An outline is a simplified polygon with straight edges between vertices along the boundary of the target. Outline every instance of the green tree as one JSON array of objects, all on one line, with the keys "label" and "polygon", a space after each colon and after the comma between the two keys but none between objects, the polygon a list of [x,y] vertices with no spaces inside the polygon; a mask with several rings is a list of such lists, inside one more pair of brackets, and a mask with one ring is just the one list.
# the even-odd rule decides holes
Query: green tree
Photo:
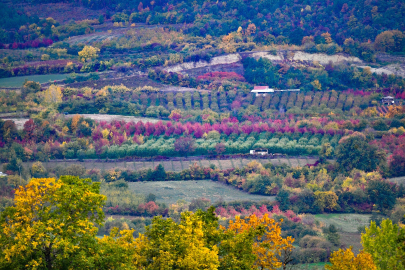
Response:
[{"label": "green tree", "polygon": [[370,201],[377,206],[378,210],[383,211],[387,210],[391,210],[395,205],[396,201],[396,193],[393,189],[393,188],[389,182],[384,180],[370,180],[366,189],[366,193],[368,196]]},{"label": "green tree", "polygon": [[393,224],[391,220],[387,219],[382,221],[381,227],[378,227],[375,222],[371,222],[370,227],[366,228],[366,232],[361,237],[362,244],[365,252],[369,253],[373,258],[373,260],[377,267],[377,269],[404,269],[405,267],[404,261],[405,255],[405,250],[403,247],[403,241],[405,233],[405,228],[400,228],[397,224]]},{"label": "green tree", "polygon": [[162,164],[159,164],[155,169],[152,174],[152,177],[154,181],[162,181],[166,180],[166,172]]},{"label": "green tree", "polygon": [[99,23],[102,24],[103,24],[105,20],[103,15],[100,15],[98,19]]},{"label": "green tree", "polygon": [[337,230],[336,226],[332,224],[330,224],[325,230],[324,228],[324,232],[326,235],[327,240],[333,244],[333,245],[338,246],[340,245],[340,237]]},{"label": "green tree", "polygon": [[279,204],[280,205],[280,209],[284,211],[288,210],[290,205],[289,196],[289,192],[283,189],[279,191],[276,196],[276,200]]},{"label": "green tree", "polygon": [[20,187],[15,191],[14,206],[8,208],[1,214],[0,223],[0,269],[66,269],[67,265],[73,268],[83,269],[92,268],[93,261],[91,257],[97,243],[96,237],[97,229],[94,224],[102,225],[104,218],[102,207],[106,197],[99,194],[99,183],[92,183],[90,179],[79,179],[78,177],[66,176],[57,180],[53,178],[34,178],[24,187]]},{"label": "green tree", "polygon": [[344,137],[340,140],[339,144],[336,149],[336,156],[337,162],[339,166],[340,171],[347,173],[353,169],[357,169],[362,170],[368,172],[376,170],[378,166],[385,163],[386,159],[385,154],[378,150],[379,149],[375,146],[368,144],[363,134],[356,132],[350,136]]},{"label": "green tree", "polygon": [[276,69],[270,60],[261,57],[258,61],[253,58],[248,57],[242,61],[245,71],[245,77],[248,82],[255,84],[262,84],[267,85],[271,87],[277,86],[279,81],[279,75]]}]

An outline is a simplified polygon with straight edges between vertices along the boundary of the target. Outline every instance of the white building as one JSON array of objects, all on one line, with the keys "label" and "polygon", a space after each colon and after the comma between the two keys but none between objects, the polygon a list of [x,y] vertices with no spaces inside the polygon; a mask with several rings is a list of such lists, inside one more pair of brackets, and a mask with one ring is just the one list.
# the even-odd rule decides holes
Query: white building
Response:
[{"label": "white building", "polygon": [[251,93],[255,93],[257,98],[257,96],[266,96],[270,93],[279,92],[288,92],[286,91],[298,92],[301,90],[299,89],[288,89],[278,90],[270,88],[267,86],[255,86]]},{"label": "white building", "polygon": [[394,97],[390,96],[385,96],[387,97],[383,97],[381,101],[383,105],[393,105],[395,104],[395,100]]},{"label": "white building", "polygon": [[268,150],[266,149],[256,149],[254,150],[250,150],[250,154],[253,155],[268,155]]},{"label": "white building", "polygon": [[255,86],[253,90],[251,92],[256,94],[256,96],[265,96],[269,93],[275,92],[274,91],[274,89],[272,89],[267,86]]}]

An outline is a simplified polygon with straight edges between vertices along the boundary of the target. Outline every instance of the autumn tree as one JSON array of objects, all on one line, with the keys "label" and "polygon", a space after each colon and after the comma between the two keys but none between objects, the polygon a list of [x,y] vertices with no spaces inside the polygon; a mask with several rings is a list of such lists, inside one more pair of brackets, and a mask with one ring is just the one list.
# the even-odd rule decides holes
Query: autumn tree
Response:
[{"label": "autumn tree", "polygon": [[255,215],[252,215],[243,219],[238,216],[235,217],[235,221],[229,221],[228,228],[220,227],[225,233],[219,247],[219,253],[221,257],[221,269],[277,269],[284,266],[279,259],[283,251],[291,251],[293,248],[292,244],[295,240],[291,237],[281,238],[281,224],[265,214],[260,218]]},{"label": "autumn tree", "polygon": [[26,81],[23,86],[21,90],[21,94],[23,98],[24,97],[27,95],[31,93],[36,93],[40,91],[41,90],[41,86],[38,82],[30,81]]},{"label": "autumn tree", "polygon": [[27,186],[18,188],[15,193],[14,206],[8,208],[1,214],[0,223],[0,268],[5,269],[65,269],[68,264],[71,268],[83,269],[92,268],[93,262],[90,258],[97,242],[96,238],[97,228],[94,224],[101,225],[104,219],[102,207],[106,197],[99,194],[99,183],[92,183],[90,179],[79,179],[78,177],[66,176],[57,180],[53,178],[33,178]]},{"label": "autumn tree", "polygon": [[175,151],[179,152],[181,155],[185,155],[186,156],[189,154],[193,153],[195,150],[195,141],[193,138],[189,137],[178,137],[180,138],[176,139],[175,144],[174,142]]},{"label": "autumn tree", "polygon": [[332,157],[333,149],[330,143],[324,143],[322,146],[320,151],[319,152],[319,157],[320,163],[325,163],[327,159]]},{"label": "autumn tree", "polygon": [[219,155],[220,155],[226,151],[225,144],[221,142],[222,143],[217,143],[215,147],[215,152]]},{"label": "autumn tree", "polygon": [[340,249],[336,251],[331,254],[330,261],[331,265],[325,265],[326,270],[377,270],[377,268],[373,261],[372,257],[369,253],[362,251],[356,256],[354,254],[351,247],[345,250]]},{"label": "autumn tree", "polygon": [[54,105],[62,102],[62,98],[63,96],[61,90],[62,90],[61,87],[59,87],[55,85],[51,85],[48,89],[44,91],[44,101],[43,99],[44,104],[49,105]]},{"label": "autumn tree", "polygon": [[335,192],[331,191],[316,191],[314,194],[315,200],[315,204],[321,211],[325,211],[323,210],[327,209],[330,211],[336,210],[337,205],[338,207],[337,200],[338,202],[338,197]]},{"label": "autumn tree", "polygon": [[28,141],[35,140],[34,134],[36,127],[35,123],[34,122],[32,119],[30,119],[24,123],[24,126],[23,131],[25,135],[25,139]]},{"label": "autumn tree", "polygon": [[217,243],[208,236],[215,236],[217,228],[213,226],[215,216],[206,216],[200,211],[195,214],[188,212],[182,213],[180,223],[177,223],[170,218],[166,219],[159,217],[154,218],[151,226],[147,226],[143,247],[139,249],[139,253],[144,256],[143,263],[143,269],[218,269],[219,263]]},{"label": "autumn tree", "polygon": [[376,37],[374,45],[376,50],[387,52],[400,52],[404,51],[405,45],[405,36],[401,31],[395,30],[391,30],[389,31],[385,31],[381,33]]},{"label": "autumn tree", "polygon": [[82,51],[78,52],[79,58],[82,62],[91,61],[92,59],[96,59],[98,56],[98,54],[100,51],[101,50],[95,47],[89,46],[85,46]]}]

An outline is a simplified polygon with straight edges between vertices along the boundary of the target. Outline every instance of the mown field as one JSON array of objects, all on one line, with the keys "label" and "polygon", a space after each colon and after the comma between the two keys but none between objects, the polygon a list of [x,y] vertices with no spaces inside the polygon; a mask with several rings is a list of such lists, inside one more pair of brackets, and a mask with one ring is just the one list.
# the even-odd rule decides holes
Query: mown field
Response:
[{"label": "mown field", "polygon": [[130,189],[137,193],[147,194],[152,193],[156,195],[156,200],[159,202],[163,202],[169,205],[177,202],[178,200],[182,199],[189,202],[194,199],[201,198],[203,197],[211,200],[212,203],[219,201],[231,202],[232,201],[253,201],[274,200],[274,196],[268,196],[254,195],[246,193],[226,185],[208,180],[202,180],[198,181],[178,181],[156,182],[141,182],[129,183]]},{"label": "mown field", "polygon": [[50,74],[46,75],[40,75],[22,76],[5,78],[1,78],[0,81],[0,87],[13,88],[17,88],[22,87],[23,84],[25,80],[34,81],[41,83],[45,83],[50,81],[59,80],[63,80],[67,78],[71,74]]},{"label": "mown field", "polygon": [[[263,164],[269,163],[270,162],[275,165],[287,164],[294,167],[299,166],[303,166],[307,164],[312,164],[316,162],[316,159],[310,159],[302,158],[298,159],[292,158],[270,159],[256,159],[236,158],[227,160],[223,159],[215,160],[201,159],[203,160],[187,160],[155,161],[118,161],[112,162],[87,160],[83,162],[75,161],[55,161],[43,162],[43,164],[47,170],[51,170],[57,166],[66,167],[73,165],[81,165],[88,169],[108,170],[117,168],[121,169],[136,170],[154,168],[160,164],[162,164],[166,171],[180,171],[188,168],[195,163],[203,167],[209,167],[212,163],[217,168],[222,169],[241,168],[250,162],[255,160]],[[33,162],[25,162],[25,168],[31,167]]]},{"label": "mown field", "polygon": [[361,235],[357,229],[360,226],[364,226],[369,225],[369,219],[371,215],[367,214],[320,214],[314,216],[316,220],[321,222],[328,226],[328,225],[332,224],[336,226],[339,232],[341,244],[346,247],[353,246],[353,250],[356,254],[362,249],[361,240]]}]

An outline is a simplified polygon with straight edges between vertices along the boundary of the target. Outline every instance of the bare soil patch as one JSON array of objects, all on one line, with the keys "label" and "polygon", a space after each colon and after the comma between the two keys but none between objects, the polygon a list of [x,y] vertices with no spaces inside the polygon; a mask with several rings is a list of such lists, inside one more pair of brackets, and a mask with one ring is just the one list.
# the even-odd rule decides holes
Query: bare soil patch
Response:
[{"label": "bare soil patch", "polygon": [[101,80],[93,81],[89,81],[66,84],[66,86],[77,88],[90,87],[96,89],[100,89],[106,86],[118,85],[122,84],[129,88],[134,88],[146,86],[151,86],[157,88],[162,88],[165,86],[150,79],[145,76],[127,76],[129,77],[111,78],[106,78]]},{"label": "bare soil patch", "polygon": [[[121,121],[123,120],[127,122],[139,122],[141,121],[145,123],[148,122],[156,123],[156,122],[160,121],[159,119],[155,119],[142,117],[128,116],[119,115],[99,114],[79,114],[85,118],[89,118],[96,121],[102,121],[111,122],[115,120],[116,121]],[[72,114],[64,116],[67,118],[71,118],[75,115],[73,114]]]},{"label": "bare soil patch", "polygon": [[24,126],[25,122],[29,120],[29,118],[3,118],[2,120],[6,121],[7,120],[12,120],[16,125],[17,129],[22,130]]}]

